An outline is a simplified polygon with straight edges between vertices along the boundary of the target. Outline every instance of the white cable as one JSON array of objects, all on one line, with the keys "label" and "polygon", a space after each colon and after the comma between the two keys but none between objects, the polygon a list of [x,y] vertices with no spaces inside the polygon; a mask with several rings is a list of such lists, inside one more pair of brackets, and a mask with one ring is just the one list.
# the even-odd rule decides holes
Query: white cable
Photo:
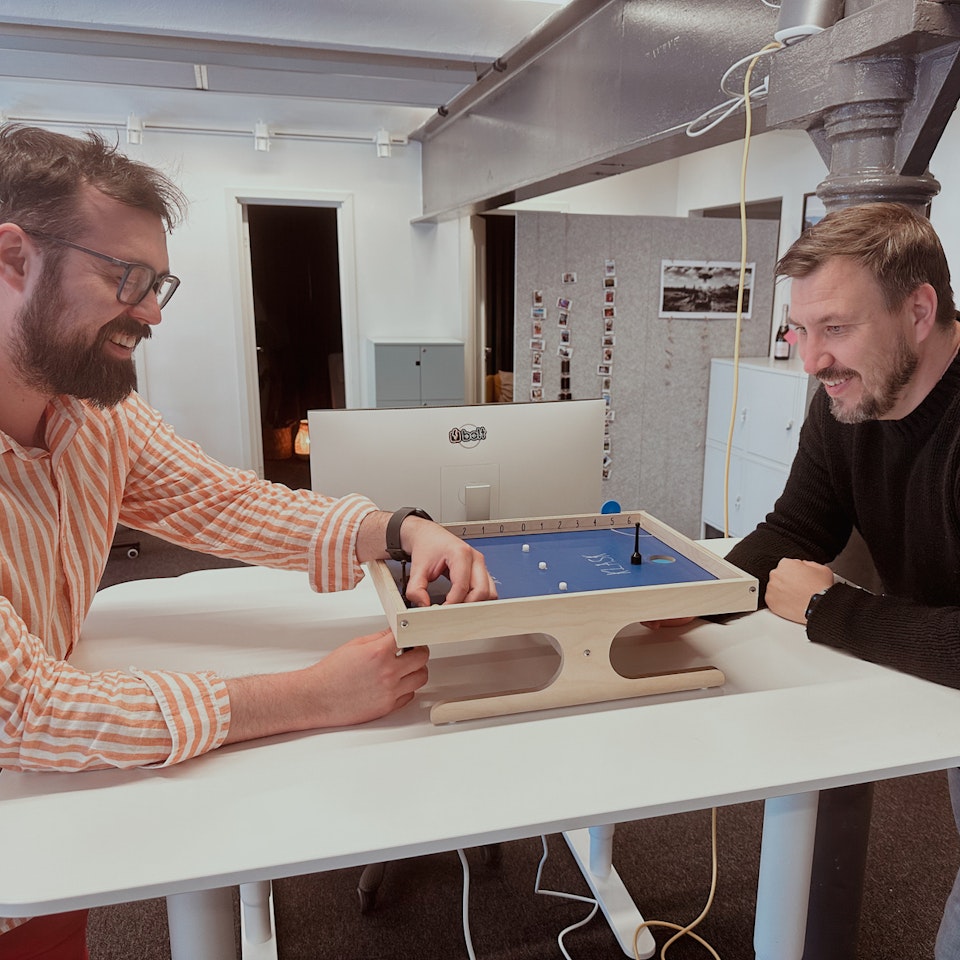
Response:
[{"label": "white cable", "polygon": [[[721,91],[729,96],[743,96],[743,82],[741,81],[739,87],[732,90],[727,88],[726,83],[733,72],[740,67],[746,64],[750,64],[757,61],[759,57],[768,55],[782,48],[778,46],[769,49],[765,48],[759,51],[742,58],[731,65],[723,74],[720,81],[720,87]],[[764,87],[764,92],[766,92],[766,77],[761,85]]]},{"label": "white cable", "polygon": [[572,960],[564,945],[563,940],[567,934],[589,923],[596,914],[599,908],[599,902],[594,898],[570,893],[541,889],[540,886],[542,871],[548,856],[548,846],[546,836],[541,834],[541,840],[543,848],[543,854],[538,865],[534,888],[534,893],[591,904],[592,908],[589,914],[581,920],[563,929],[558,936],[557,940],[558,946],[565,960]]},{"label": "white cable", "polygon": [[[684,130],[689,137],[697,137],[707,132],[738,110],[745,103],[745,99],[742,95],[730,99],[709,109],[689,123]],[[766,78],[763,83],[750,91],[751,100],[761,99],[767,93]],[[704,126],[698,129],[697,125],[703,122],[719,109],[722,113]]]},{"label": "white cable", "polygon": [[[720,90],[731,98],[710,108],[685,126],[686,135],[692,138],[707,133],[742,107],[746,101],[742,91],[727,89],[726,83],[732,73],[740,66],[754,62],[760,57],[773,52],[780,47],[776,47],[769,49],[765,48],[740,59],[730,66],[724,73],[720,81]],[[765,76],[759,84],[748,92],[752,101],[762,100],[769,92],[769,78]]]},{"label": "white cable", "polygon": [[781,8],[781,4],[779,3],[770,2],[770,0],[760,0],[764,5],[770,8],[779,10]]},{"label": "white cable", "polygon": [[476,956],[473,948],[469,925],[469,866],[464,851],[458,848],[457,852],[461,862],[463,873],[462,914],[463,931],[467,954],[470,960],[476,960]]},{"label": "white cable", "polygon": [[[692,138],[699,136],[709,131],[735,112],[744,103],[744,99],[740,97],[725,101],[709,109],[689,123],[685,129],[686,135]],[[697,125],[707,120],[717,111],[724,111],[704,126],[698,129]]]}]

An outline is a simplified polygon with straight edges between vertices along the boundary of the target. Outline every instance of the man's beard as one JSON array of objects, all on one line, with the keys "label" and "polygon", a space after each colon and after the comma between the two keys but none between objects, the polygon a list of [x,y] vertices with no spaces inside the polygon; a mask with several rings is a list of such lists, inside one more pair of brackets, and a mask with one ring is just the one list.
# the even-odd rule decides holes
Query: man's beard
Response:
[{"label": "man's beard", "polygon": [[109,357],[104,350],[105,341],[120,332],[144,339],[151,336],[150,327],[123,314],[104,324],[93,342],[87,342],[81,330],[72,331],[59,280],[59,269],[45,267],[36,293],[20,312],[13,347],[20,371],[25,383],[33,389],[53,395],[67,394],[88,401],[101,408],[116,406],[135,389],[137,381],[135,365],[131,359],[120,360]]},{"label": "man's beard", "polygon": [[863,379],[859,374],[845,368],[833,367],[817,372],[819,380],[838,380],[850,375],[859,378],[864,392],[857,404],[851,408],[845,408],[841,399],[830,398],[831,412],[838,423],[855,424],[879,419],[887,414],[896,405],[904,388],[908,385],[916,370],[919,360],[917,355],[902,336],[898,338],[890,366],[880,386],[873,392],[867,392]]}]

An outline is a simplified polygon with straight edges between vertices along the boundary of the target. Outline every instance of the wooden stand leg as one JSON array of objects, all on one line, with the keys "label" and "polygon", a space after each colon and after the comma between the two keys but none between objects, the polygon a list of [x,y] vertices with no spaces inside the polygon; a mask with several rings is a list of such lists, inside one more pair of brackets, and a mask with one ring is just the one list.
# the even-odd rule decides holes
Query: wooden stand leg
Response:
[{"label": "wooden stand leg", "polygon": [[560,652],[561,661],[556,673],[549,682],[541,687],[484,696],[463,700],[438,702],[431,708],[431,721],[436,724],[519,713],[565,706],[668,693],[719,686],[726,680],[721,671],[711,666],[627,678],[620,675],[612,666],[610,654],[614,636],[585,636],[582,631],[567,633],[555,629],[549,638]]}]

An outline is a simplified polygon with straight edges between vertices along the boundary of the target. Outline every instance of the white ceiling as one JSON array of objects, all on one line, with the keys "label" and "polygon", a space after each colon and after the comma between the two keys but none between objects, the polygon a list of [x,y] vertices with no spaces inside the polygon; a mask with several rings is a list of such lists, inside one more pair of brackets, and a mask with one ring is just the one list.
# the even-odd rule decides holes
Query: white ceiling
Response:
[{"label": "white ceiling", "polygon": [[[136,114],[147,124],[267,122],[272,129],[370,132],[382,127],[401,135],[411,132],[561,8],[564,3],[527,0],[163,0],[0,0],[0,108],[7,117],[36,120],[83,113],[86,121]],[[98,85],[97,97],[91,99],[89,83]]]}]

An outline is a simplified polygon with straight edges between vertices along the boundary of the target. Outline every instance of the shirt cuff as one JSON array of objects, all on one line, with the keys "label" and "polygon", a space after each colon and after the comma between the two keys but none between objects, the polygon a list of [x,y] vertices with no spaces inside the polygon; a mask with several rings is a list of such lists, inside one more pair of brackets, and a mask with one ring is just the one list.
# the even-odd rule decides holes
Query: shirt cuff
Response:
[{"label": "shirt cuff", "polygon": [[352,589],[364,578],[363,567],[357,559],[357,542],[360,526],[364,518],[377,511],[377,507],[369,500],[359,495],[350,495],[339,500],[325,514],[316,532],[310,551],[309,579],[314,589],[320,592],[328,592]]},{"label": "shirt cuff", "polygon": [[172,765],[205,753],[222,745],[228,733],[231,715],[226,681],[211,673],[184,674],[155,671],[132,671],[148,685],[155,697],[170,735],[171,744],[167,759],[147,766],[160,767]]}]

